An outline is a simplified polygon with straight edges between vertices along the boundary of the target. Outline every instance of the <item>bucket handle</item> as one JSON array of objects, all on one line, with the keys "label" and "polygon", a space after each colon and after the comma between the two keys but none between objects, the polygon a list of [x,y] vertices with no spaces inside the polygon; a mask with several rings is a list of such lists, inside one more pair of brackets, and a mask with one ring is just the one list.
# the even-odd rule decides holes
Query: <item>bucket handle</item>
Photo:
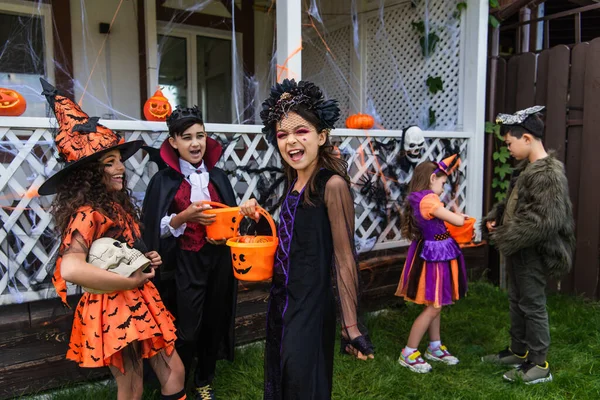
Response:
[{"label": "bucket handle", "polygon": [[204,204],[217,207],[220,208],[228,208],[231,207],[224,204],[217,202],[205,200],[204,200],[200,202],[203,204]]},{"label": "bucket handle", "polygon": [[[272,231],[272,237],[277,237],[275,224],[271,216],[266,210],[259,206],[255,209],[267,220]],[[239,226],[243,218],[237,218],[233,229],[235,233],[237,233],[239,228]]]}]

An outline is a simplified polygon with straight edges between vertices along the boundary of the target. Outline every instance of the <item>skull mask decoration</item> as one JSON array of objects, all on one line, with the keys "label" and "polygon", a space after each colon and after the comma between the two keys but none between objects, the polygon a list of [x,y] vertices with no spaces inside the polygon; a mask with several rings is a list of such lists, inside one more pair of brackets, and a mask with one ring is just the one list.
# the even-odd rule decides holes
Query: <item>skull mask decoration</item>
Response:
[{"label": "skull mask decoration", "polygon": [[[127,244],[111,238],[106,237],[95,240],[89,249],[87,261],[91,264],[102,269],[110,271],[126,277],[128,277],[139,269],[146,269],[152,262],[136,249],[130,248]],[[107,293],[107,292],[91,288],[82,287],[84,291],[97,294]]]},{"label": "skull mask decoration", "polygon": [[418,126],[410,126],[405,130],[404,135],[404,143],[403,150],[405,151],[407,160],[414,164],[418,163],[420,161],[422,152],[425,147],[425,141],[424,137],[423,132]]}]

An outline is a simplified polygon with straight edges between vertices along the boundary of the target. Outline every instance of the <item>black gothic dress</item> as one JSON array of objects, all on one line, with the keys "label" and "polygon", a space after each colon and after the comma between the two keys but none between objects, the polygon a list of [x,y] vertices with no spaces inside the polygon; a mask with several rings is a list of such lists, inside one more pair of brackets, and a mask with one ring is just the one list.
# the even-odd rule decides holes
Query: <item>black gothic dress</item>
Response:
[{"label": "black gothic dress", "polygon": [[[349,187],[342,177],[322,168],[317,177],[317,193],[312,200],[315,206],[304,205],[302,201],[302,192],[289,192],[282,205],[278,232],[280,242],[276,255],[267,319],[267,334],[265,352],[265,387],[264,398],[269,400],[292,399],[331,399],[334,349],[336,330],[336,302],[340,309],[342,326],[352,326],[358,323],[357,315],[359,287],[359,274],[354,247],[354,206]],[[371,346],[363,326],[359,326],[366,342]]]}]

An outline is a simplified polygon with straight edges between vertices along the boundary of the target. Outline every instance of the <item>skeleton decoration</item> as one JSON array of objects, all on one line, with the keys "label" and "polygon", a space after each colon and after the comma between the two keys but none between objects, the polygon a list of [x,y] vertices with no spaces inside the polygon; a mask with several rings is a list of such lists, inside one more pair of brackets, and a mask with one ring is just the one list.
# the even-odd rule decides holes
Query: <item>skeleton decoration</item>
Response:
[{"label": "skeleton decoration", "polygon": [[423,132],[418,126],[409,126],[404,132],[404,150],[407,158],[413,165],[419,162],[421,158],[423,149],[425,148],[425,141],[424,137]]},{"label": "skeleton decoration", "polygon": [[[130,248],[127,244],[111,238],[106,237],[95,240],[92,244],[89,250],[87,261],[91,264],[102,269],[110,271],[126,277],[128,277],[139,269],[146,269],[150,264],[150,260],[144,256],[141,252],[136,249]],[[83,291],[96,294],[109,293],[98,289],[82,287]]]}]

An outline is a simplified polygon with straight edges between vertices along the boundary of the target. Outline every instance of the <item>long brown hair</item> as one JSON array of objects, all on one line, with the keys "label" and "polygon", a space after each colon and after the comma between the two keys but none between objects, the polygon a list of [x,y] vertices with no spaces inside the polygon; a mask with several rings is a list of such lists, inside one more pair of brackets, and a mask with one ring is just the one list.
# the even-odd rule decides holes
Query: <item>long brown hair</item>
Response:
[{"label": "long brown hair", "polygon": [[[437,163],[430,161],[426,161],[417,165],[414,170],[409,185],[408,195],[405,198],[402,212],[401,225],[401,232],[404,239],[417,240],[421,238],[421,233],[415,220],[414,215],[414,210],[409,201],[409,195],[414,192],[424,191],[430,189],[430,178],[438,167]],[[446,175],[442,170],[434,174],[438,177]]]},{"label": "long brown hair", "polygon": [[104,181],[104,164],[98,161],[93,161],[82,166],[75,171],[67,175],[64,181],[58,186],[56,195],[51,205],[50,211],[56,221],[56,229],[63,236],[74,213],[82,206],[89,206],[102,213],[112,219],[116,218],[116,212],[113,206],[114,202],[121,205],[125,212],[133,217],[134,221],[139,225],[139,209],[132,200],[131,192],[127,187],[126,174],[123,175],[123,188],[119,191],[108,191]]},{"label": "long brown hair", "polygon": [[[315,169],[307,182],[303,197],[303,203],[310,206],[314,206],[314,196],[317,190],[315,177],[322,168],[329,170],[339,175],[345,179],[348,184],[350,184],[350,179],[347,172],[348,165],[346,161],[342,159],[334,152],[334,148],[330,141],[330,137],[328,132],[326,132],[326,139],[324,144],[318,148],[317,164]],[[307,109],[303,104],[295,108],[290,111],[294,112],[311,124],[316,130],[320,123],[319,119],[312,110]],[[284,161],[283,156],[281,159],[286,177],[286,186],[285,193],[289,190],[292,184],[297,177],[297,171]]]}]

